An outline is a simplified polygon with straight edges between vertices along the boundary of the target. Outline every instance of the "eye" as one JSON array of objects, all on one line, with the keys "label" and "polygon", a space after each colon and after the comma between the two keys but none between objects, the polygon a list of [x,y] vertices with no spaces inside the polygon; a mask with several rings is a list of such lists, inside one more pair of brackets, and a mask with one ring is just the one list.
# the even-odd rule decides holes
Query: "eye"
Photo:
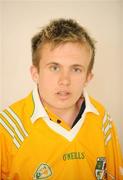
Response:
[{"label": "eye", "polygon": [[74,67],[73,70],[74,72],[81,73],[82,71],[82,69],[77,67]]},{"label": "eye", "polygon": [[49,68],[51,71],[56,72],[60,70],[59,66],[55,65],[51,65]]}]

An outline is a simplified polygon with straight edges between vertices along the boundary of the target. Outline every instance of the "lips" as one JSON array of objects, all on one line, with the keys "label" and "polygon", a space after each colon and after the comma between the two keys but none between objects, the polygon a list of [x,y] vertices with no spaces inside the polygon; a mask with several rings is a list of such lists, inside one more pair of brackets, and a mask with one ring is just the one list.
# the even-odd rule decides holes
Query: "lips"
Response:
[{"label": "lips", "polygon": [[55,94],[59,97],[59,98],[64,100],[69,98],[70,96],[70,92],[66,91],[60,91]]},{"label": "lips", "polygon": [[69,92],[61,91],[56,94],[58,94],[62,96],[67,96],[65,95],[71,94]]}]

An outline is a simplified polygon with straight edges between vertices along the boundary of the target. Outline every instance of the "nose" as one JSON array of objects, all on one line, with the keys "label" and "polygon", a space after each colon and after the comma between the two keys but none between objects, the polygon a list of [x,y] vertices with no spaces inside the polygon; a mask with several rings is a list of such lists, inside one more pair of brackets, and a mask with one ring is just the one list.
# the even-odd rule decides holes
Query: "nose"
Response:
[{"label": "nose", "polygon": [[59,85],[62,85],[69,86],[71,82],[70,73],[68,72],[61,72],[59,79]]}]

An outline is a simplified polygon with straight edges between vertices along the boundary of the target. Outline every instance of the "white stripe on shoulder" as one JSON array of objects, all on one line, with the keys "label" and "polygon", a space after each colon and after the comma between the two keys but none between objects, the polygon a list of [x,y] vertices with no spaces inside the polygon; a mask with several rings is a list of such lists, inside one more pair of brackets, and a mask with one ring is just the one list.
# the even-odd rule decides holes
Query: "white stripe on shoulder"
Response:
[{"label": "white stripe on shoulder", "polygon": [[16,139],[14,137],[13,141],[17,148],[21,147],[20,146],[20,145]]},{"label": "white stripe on shoulder", "polygon": [[105,114],[103,120],[103,126],[106,122],[107,118],[107,114]]},{"label": "white stripe on shoulder", "polygon": [[20,146],[20,145],[14,136],[14,134],[10,128],[6,125],[4,121],[0,118],[0,122],[1,124],[7,131],[11,136],[13,139],[13,141],[17,148],[21,147]]},{"label": "white stripe on shoulder", "polygon": [[103,120],[103,126],[107,121],[111,122],[112,120],[111,115],[110,117],[109,113],[105,112],[105,114]]},{"label": "white stripe on shoulder", "polygon": [[107,137],[105,141],[105,144],[106,146],[111,139],[111,132]]},{"label": "white stripe on shoulder", "polygon": [[20,132],[14,123],[10,118],[5,112],[1,112],[2,116],[8,121],[12,128],[14,128],[15,131],[19,139],[20,139],[23,143],[24,139]]},{"label": "white stripe on shoulder", "polygon": [[105,140],[105,145],[109,144],[108,143],[111,139],[112,138],[111,133],[112,124],[111,123],[111,119],[110,115],[106,112],[103,119],[102,131],[104,132]]},{"label": "white stripe on shoulder", "polygon": [[17,121],[21,129],[25,135],[26,136],[28,136],[28,134],[25,129],[24,126],[23,126],[21,121],[17,115],[18,114],[14,114],[16,113],[10,108],[5,109],[10,113],[13,118]]},{"label": "white stripe on shoulder", "polygon": [[4,121],[0,118],[0,122],[3,127],[7,130],[10,135],[14,138],[14,134],[12,130],[6,125]]},{"label": "white stripe on shoulder", "polygon": [[104,134],[106,135],[108,131],[112,128],[112,125],[111,124],[107,124],[107,125],[104,129]]}]

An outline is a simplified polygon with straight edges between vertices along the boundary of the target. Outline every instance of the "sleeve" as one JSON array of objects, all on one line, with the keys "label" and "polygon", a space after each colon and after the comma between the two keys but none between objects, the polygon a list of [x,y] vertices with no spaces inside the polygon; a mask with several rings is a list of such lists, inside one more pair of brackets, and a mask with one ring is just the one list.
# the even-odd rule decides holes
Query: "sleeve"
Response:
[{"label": "sleeve", "polygon": [[3,135],[4,134],[0,133],[0,161],[1,159],[0,166],[0,174],[1,180],[6,179],[7,179],[8,166],[7,155],[8,154],[7,151],[5,144],[5,140]]},{"label": "sleeve", "polygon": [[114,179],[119,180],[123,180],[123,161],[120,146],[116,130],[114,123],[111,118],[109,114],[107,112],[103,120],[103,130],[104,134],[105,148],[106,157],[107,165],[107,179],[110,180]]},{"label": "sleeve", "polygon": [[9,173],[12,160],[12,141],[11,141],[9,137],[8,139],[8,134],[5,134],[1,128],[0,126],[0,179],[3,180],[7,180],[9,176]]}]

